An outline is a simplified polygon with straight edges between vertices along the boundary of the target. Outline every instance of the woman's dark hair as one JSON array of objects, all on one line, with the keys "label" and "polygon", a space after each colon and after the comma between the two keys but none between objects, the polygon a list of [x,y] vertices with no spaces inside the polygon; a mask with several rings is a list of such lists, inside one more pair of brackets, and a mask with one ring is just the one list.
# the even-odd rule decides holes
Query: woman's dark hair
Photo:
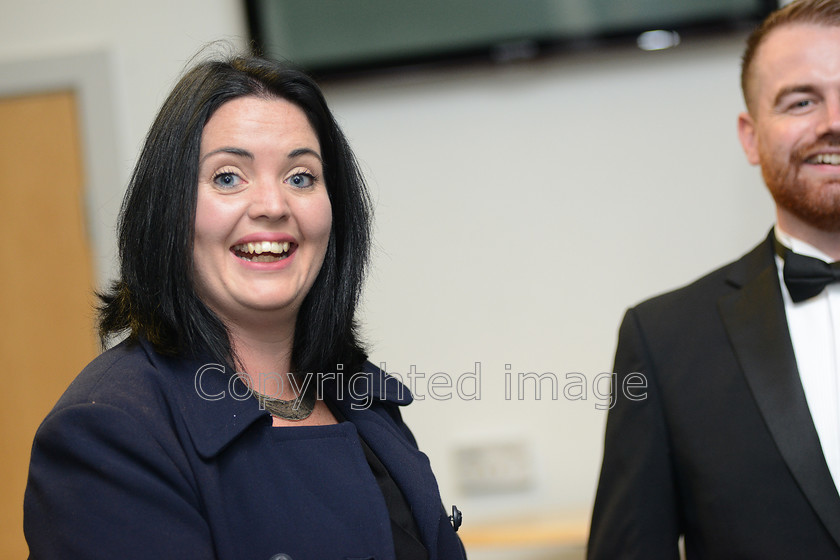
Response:
[{"label": "woman's dark hair", "polygon": [[127,331],[130,339],[146,338],[159,352],[170,355],[211,357],[238,367],[225,324],[197,297],[193,275],[193,245],[200,143],[203,130],[210,117],[224,103],[243,96],[278,97],[297,105],[306,115],[319,140],[324,164],[323,169],[332,211],[332,227],[323,265],[297,316],[291,363],[296,372],[325,372],[342,363],[347,371],[356,371],[367,356],[358,339],[355,313],[369,257],[371,210],[369,196],[357,162],[315,82],[305,74],[275,61],[249,56],[200,62],[183,76],[164,103],[147,136],[124,199],[119,220],[120,277],[106,294],[100,294],[99,330],[103,345],[113,336]]}]

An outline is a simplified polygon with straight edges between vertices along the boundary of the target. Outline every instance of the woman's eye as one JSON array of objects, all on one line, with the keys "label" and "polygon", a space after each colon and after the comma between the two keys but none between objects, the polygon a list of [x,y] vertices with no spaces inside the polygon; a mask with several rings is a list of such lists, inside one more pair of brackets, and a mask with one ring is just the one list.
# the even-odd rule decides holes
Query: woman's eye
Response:
[{"label": "woman's eye", "polygon": [[234,173],[230,172],[223,172],[214,176],[213,183],[217,186],[224,189],[229,189],[237,187],[242,183],[242,179]]},{"label": "woman's eye", "polygon": [[298,173],[288,178],[287,183],[291,185],[298,188],[306,188],[311,187],[314,182],[315,178],[311,174],[305,173]]}]

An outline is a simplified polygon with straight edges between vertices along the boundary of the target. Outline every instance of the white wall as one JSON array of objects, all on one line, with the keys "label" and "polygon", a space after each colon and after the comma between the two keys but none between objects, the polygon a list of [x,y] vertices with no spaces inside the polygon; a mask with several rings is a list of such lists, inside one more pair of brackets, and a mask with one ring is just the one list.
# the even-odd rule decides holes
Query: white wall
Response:
[{"label": "white wall", "polygon": [[[446,495],[475,516],[493,516],[532,508],[589,509],[599,466],[604,415],[591,392],[587,401],[518,399],[505,400],[504,373],[508,363],[514,380],[518,372],[554,373],[563,387],[566,373],[581,372],[591,381],[611,368],[616,331],[625,307],[647,296],[679,285],[746,251],[764,235],[772,222],[772,207],[756,172],[746,164],[736,137],[736,115],[741,109],[738,81],[741,36],[656,53],[622,50],[568,57],[506,68],[468,69],[329,86],[326,91],[369,175],[376,197],[379,252],[367,293],[367,321],[376,359],[387,362],[388,369],[404,374],[414,365],[428,376],[439,371],[456,376],[482,363],[482,400],[424,401],[406,411],[422,445],[433,458]],[[459,497],[452,452],[461,445],[513,439],[526,440],[536,466],[536,485],[531,492],[488,499]]]},{"label": "white wall", "polygon": [[[580,372],[590,380],[610,370],[617,326],[627,305],[683,283],[747,250],[764,235],[772,222],[772,206],[756,170],[746,165],[735,135],[735,118],[742,105],[738,88],[738,65],[742,36],[687,44],[670,51],[648,53],[627,49],[576,55],[509,67],[457,69],[325,85],[326,95],[362,161],[377,203],[376,256],[366,295],[364,320],[374,362],[386,362],[388,370],[403,374],[413,365],[428,376],[438,371],[456,376],[481,364],[481,400],[434,401],[424,383],[417,386],[426,398],[404,412],[438,473],[446,503],[456,503],[472,519],[516,514],[528,509],[588,513],[599,467],[604,415],[591,392],[586,401],[505,398],[504,369],[508,363],[515,382],[517,372],[551,372],[565,385],[565,373]],[[111,64],[121,180],[112,186],[115,200],[121,195],[144,134],[161,102],[188,59],[206,42],[225,37],[243,46],[244,16],[236,0],[118,2],[99,0],[6,2],[0,20],[0,62],[47,59],[76,52],[107,52]],[[459,446],[513,440],[524,442],[535,485],[529,491],[492,497],[465,496],[461,491],[452,456]],[[113,222],[115,205],[103,203],[96,219]]]}]

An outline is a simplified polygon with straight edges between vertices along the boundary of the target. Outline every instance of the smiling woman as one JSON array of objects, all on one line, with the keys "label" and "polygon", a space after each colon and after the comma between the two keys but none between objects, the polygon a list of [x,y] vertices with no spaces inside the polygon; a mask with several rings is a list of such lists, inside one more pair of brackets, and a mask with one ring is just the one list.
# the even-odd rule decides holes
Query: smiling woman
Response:
[{"label": "smiling woman", "polygon": [[[120,224],[121,277],[101,299],[100,330],[103,341],[123,333],[126,339],[97,358],[78,376],[40,427],[34,441],[24,507],[25,531],[32,558],[344,558],[463,559],[464,551],[443,507],[435,479],[398,409],[412,400],[405,388],[369,363],[356,333],[355,312],[368,257],[370,222],[369,198],[354,158],[318,87],[305,75],[274,62],[250,57],[200,63],[183,77],[167,99],[149,133],[124,200]],[[317,372],[348,372],[350,379],[366,378],[367,393],[347,390],[344,376]],[[227,388],[234,398],[215,398]]]},{"label": "smiling woman", "polygon": [[196,286],[200,297],[224,322],[236,331],[235,349],[249,372],[290,371],[288,354],[284,363],[277,364],[278,356],[267,354],[272,363],[250,363],[259,359],[251,350],[257,344],[249,339],[249,332],[259,332],[263,338],[270,329],[273,340],[292,340],[298,310],[320,271],[327,249],[331,228],[331,206],[323,175],[319,141],[302,110],[284,99],[245,96],[227,102],[210,118],[202,133],[195,222],[194,261]]}]

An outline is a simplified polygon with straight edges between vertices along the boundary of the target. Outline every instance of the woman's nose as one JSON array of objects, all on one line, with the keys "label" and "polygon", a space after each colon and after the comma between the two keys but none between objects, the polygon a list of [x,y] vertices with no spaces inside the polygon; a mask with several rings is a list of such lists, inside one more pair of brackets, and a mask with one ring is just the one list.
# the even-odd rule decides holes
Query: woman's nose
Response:
[{"label": "woman's nose", "polygon": [[289,212],[289,208],[286,198],[287,194],[282,183],[271,181],[263,181],[258,184],[256,188],[251,188],[252,198],[249,209],[249,216],[253,219],[267,219],[274,220],[281,219],[287,216]]}]

